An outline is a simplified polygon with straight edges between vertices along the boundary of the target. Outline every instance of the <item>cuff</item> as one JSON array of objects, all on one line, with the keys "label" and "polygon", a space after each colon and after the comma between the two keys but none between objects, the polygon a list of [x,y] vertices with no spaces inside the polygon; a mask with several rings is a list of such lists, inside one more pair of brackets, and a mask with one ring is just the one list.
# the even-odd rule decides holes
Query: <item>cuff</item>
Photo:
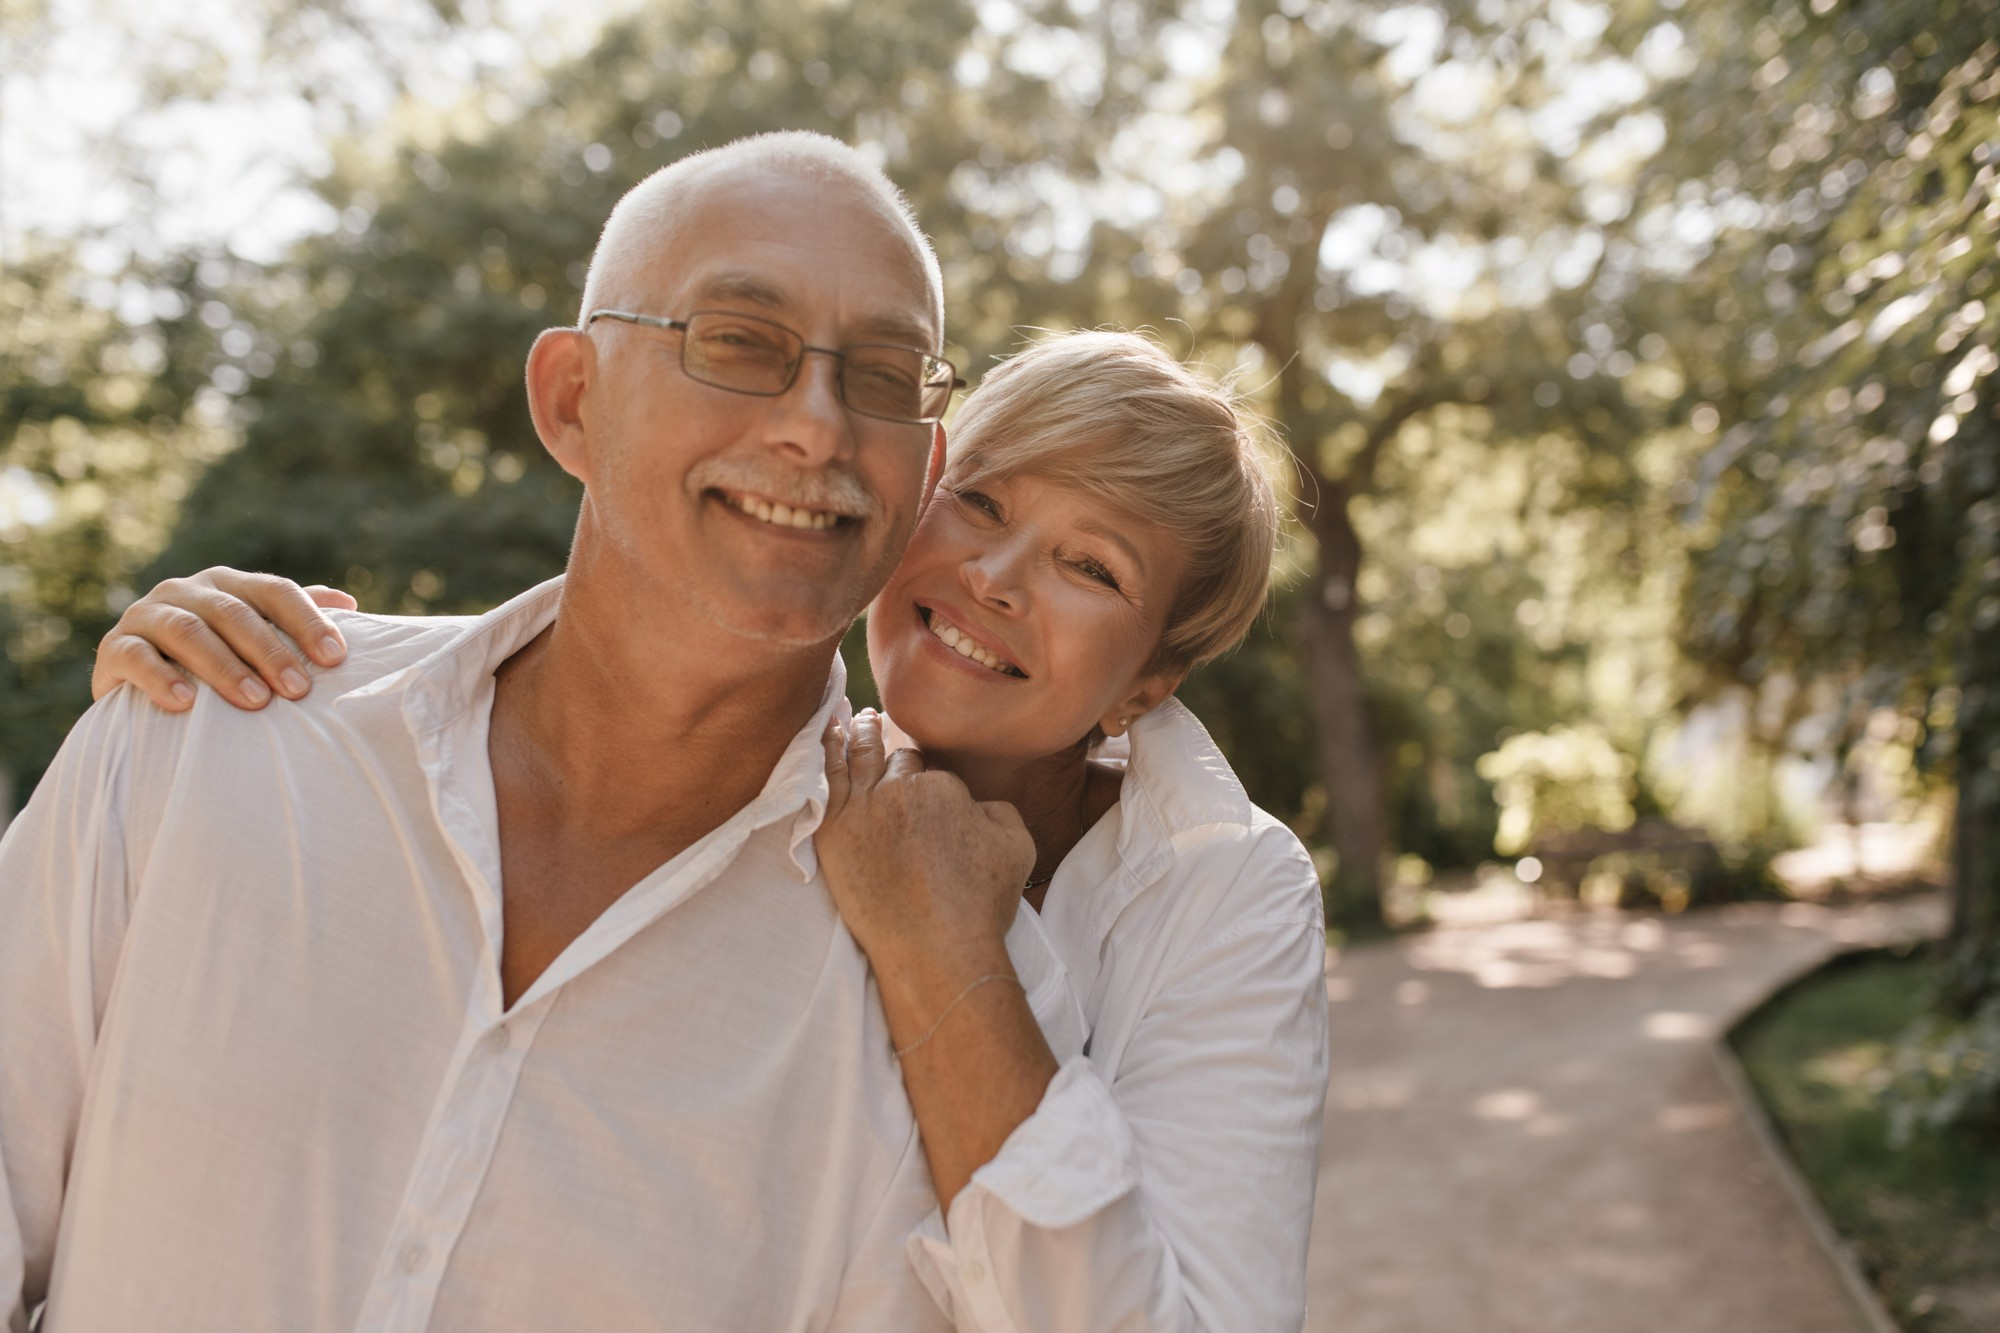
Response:
[{"label": "cuff", "polygon": [[1034,1227],[1049,1229],[1068,1227],[1087,1219],[1137,1187],[1140,1177],[1139,1153],[1131,1132],[1108,1087],[1096,1073],[1088,1057],[1079,1055],[1062,1065],[1033,1114],[1012,1132],[994,1159],[979,1169],[952,1205],[951,1232],[957,1236],[959,1214],[987,1195]]}]

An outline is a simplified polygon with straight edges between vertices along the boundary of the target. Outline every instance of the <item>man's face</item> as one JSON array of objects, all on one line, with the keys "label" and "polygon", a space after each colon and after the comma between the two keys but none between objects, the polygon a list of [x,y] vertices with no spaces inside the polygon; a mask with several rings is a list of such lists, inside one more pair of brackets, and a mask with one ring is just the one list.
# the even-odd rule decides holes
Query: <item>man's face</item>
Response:
[{"label": "man's face", "polygon": [[[804,646],[840,635],[887,578],[905,547],[923,502],[935,428],[880,420],[851,412],[841,400],[835,359],[807,352],[791,389],[775,397],[749,396],[695,381],[681,370],[683,333],[600,320],[591,327],[592,382],[584,400],[590,517],[636,578],[635,592],[670,605],[683,600],[720,628],[744,637]],[[939,337],[924,269],[907,231],[852,186],[748,170],[699,186],[699,193],[632,293],[637,313],[680,319],[699,309],[735,312],[782,323],[814,347],[841,348],[866,341],[936,349]]]}]

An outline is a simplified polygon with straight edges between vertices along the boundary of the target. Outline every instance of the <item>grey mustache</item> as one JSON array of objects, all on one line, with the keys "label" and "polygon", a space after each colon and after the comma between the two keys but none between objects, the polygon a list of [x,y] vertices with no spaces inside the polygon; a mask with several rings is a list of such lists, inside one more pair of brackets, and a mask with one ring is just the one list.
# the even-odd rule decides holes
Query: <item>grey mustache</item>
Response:
[{"label": "grey mustache", "polygon": [[735,456],[722,456],[702,460],[688,471],[686,484],[695,493],[711,489],[745,491],[791,507],[833,512],[843,517],[864,520],[875,518],[880,508],[875,499],[850,471],[841,470],[803,470],[785,467],[764,459]]}]

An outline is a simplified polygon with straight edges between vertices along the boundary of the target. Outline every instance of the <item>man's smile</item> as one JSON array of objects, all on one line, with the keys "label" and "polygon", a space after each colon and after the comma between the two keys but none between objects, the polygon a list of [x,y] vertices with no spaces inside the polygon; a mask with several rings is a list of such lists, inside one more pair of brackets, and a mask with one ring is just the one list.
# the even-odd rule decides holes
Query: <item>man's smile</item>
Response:
[{"label": "man's smile", "polygon": [[844,525],[851,526],[859,520],[830,510],[791,505],[747,493],[717,488],[709,492],[737,512],[772,526],[803,531],[824,531]]}]

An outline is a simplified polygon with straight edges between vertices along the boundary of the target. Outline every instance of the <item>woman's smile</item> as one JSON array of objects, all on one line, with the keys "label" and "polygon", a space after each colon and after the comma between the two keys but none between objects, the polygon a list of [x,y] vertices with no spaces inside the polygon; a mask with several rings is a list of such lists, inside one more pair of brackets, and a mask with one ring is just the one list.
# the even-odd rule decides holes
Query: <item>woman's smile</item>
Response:
[{"label": "woman's smile", "polygon": [[1115,728],[1135,692],[1142,689],[1178,571],[1174,542],[1164,529],[1117,512],[1076,487],[1033,476],[989,479],[977,490],[953,490],[948,479],[918,525],[913,541],[870,618],[869,651],[884,705],[900,727],[928,751],[1004,753],[1022,759],[1066,751],[1101,726]]},{"label": "woman's smile", "polygon": [[996,645],[992,635],[974,630],[971,617],[957,608],[919,601],[915,605],[917,613],[935,640],[962,660],[975,663],[986,672],[1010,679],[1025,679],[1027,674],[1004,648]]}]

